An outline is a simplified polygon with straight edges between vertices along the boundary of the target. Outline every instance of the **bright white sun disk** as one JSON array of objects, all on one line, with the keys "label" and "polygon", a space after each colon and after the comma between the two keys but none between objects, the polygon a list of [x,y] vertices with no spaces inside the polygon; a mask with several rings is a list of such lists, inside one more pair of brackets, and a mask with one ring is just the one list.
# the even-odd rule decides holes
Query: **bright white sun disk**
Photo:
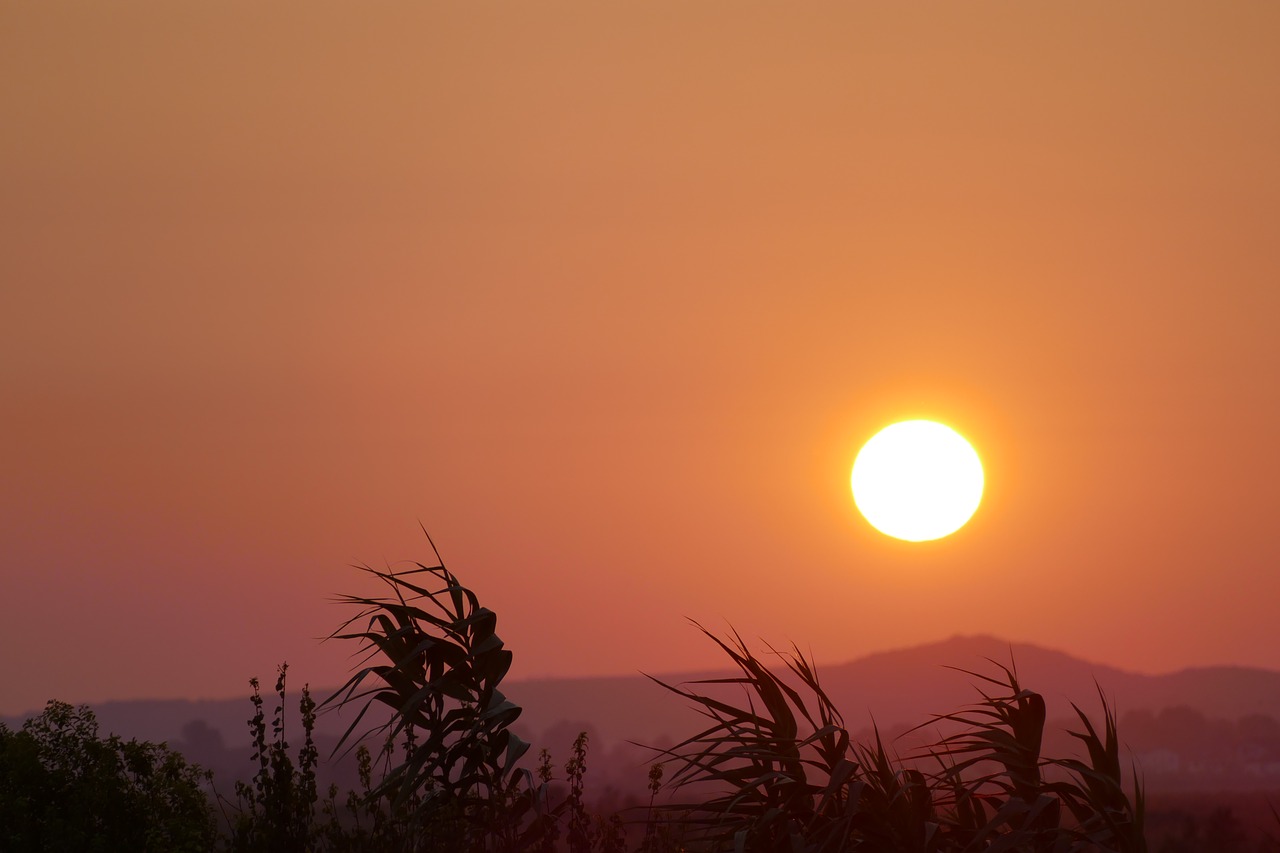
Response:
[{"label": "bright white sun disk", "polygon": [[851,484],[856,505],[872,526],[889,536],[915,542],[937,539],[955,532],[969,520],[978,508],[984,488],[984,474],[978,455],[965,439],[949,427],[932,421],[914,420],[897,423],[883,429],[869,440],[856,457],[851,476]]}]

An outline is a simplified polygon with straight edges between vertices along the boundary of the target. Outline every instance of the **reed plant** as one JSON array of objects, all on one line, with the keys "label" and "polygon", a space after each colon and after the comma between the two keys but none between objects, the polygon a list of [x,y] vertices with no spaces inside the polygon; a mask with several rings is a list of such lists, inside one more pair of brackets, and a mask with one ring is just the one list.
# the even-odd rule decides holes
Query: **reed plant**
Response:
[{"label": "reed plant", "polygon": [[[1114,713],[1102,696],[1104,722],[1100,731],[1083,711],[1075,707],[1082,730],[1071,733],[1084,745],[1085,758],[1051,758],[1040,755],[1046,715],[1042,696],[1021,686],[1013,669],[999,666],[1002,677],[971,674],[995,687],[966,711],[935,717],[931,724],[950,724],[952,732],[905,761],[891,754],[877,733],[870,744],[854,744],[840,714],[820,684],[814,665],[796,648],[784,653],[768,650],[784,664],[783,674],[763,663],[734,632],[725,640],[696,626],[722,649],[739,671],[734,675],[676,685],[653,680],[687,701],[710,722],[705,729],[657,755],[676,767],[670,784],[695,796],[664,804],[665,819],[692,834],[693,848],[714,851],[949,853],[972,851],[1031,853],[1145,853],[1143,793],[1135,780],[1131,798],[1124,789]],[[736,702],[724,695],[725,686],[735,688],[742,699]]]},{"label": "reed plant", "polygon": [[[522,710],[504,696],[499,686],[511,667],[512,656],[496,632],[496,616],[440,562],[398,573],[360,567],[391,590],[386,597],[345,595],[340,600],[360,610],[332,634],[332,638],[359,641],[365,656],[359,669],[324,705],[359,707],[342,737],[340,748],[370,734],[403,744],[402,759],[390,765],[370,796],[383,799],[408,819],[404,847],[420,849],[431,836],[455,851],[520,851],[533,849],[548,825],[548,785],[517,765],[530,746],[509,729]],[[361,724],[375,705],[391,711],[386,719],[361,732]]]}]

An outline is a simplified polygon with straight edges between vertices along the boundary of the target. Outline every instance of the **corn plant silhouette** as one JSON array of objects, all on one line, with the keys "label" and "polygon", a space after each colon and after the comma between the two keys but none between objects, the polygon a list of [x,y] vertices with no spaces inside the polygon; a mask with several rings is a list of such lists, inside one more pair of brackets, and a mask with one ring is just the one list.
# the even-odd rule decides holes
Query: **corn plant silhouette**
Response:
[{"label": "corn plant silhouette", "polygon": [[513,851],[533,848],[536,833],[549,822],[530,819],[546,806],[546,784],[535,784],[530,773],[515,766],[530,746],[509,730],[522,709],[506,699],[498,686],[510,668],[512,656],[496,633],[496,616],[445,568],[436,551],[437,564],[394,573],[359,567],[385,584],[392,594],[381,598],[345,595],[338,600],[361,608],[330,637],[363,642],[364,664],[324,705],[363,705],[339,742],[338,749],[353,744],[357,728],[375,702],[391,710],[390,719],[366,732],[403,742],[403,761],[390,767],[369,796],[389,799],[392,809],[407,816],[406,847],[421,846],[429,833],[438,845],[441,833],[451,838],[445,849],[484,851]]}]

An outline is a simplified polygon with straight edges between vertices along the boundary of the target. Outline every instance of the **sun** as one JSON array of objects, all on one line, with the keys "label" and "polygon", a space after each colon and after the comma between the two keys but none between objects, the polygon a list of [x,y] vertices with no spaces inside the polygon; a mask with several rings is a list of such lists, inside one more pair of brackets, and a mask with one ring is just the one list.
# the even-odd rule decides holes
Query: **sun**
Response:
[{"label": "sun", "polygon": [[929,420],[910,420],[889,425],[871,438],[858,453],[852,469],[851,484],[856,506],[871,525],[888,536],[914,542],[933,540],[952,534],[966,524],[978,508],[984,490],[984,473],[980,459],[969,442],[950,427]]}]

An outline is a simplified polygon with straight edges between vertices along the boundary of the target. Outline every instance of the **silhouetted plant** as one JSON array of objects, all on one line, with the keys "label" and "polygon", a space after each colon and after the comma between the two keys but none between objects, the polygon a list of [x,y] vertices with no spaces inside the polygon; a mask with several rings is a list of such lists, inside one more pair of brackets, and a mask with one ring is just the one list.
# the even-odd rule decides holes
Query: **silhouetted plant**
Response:
[{"label": "silhouetted plant", "polygon": [[784,658],[790,670],[810,689],[810,702],[753,656],[735,633],[729,643],[696,626],[728,655],[742,675],[690,682],[701,685],[736,685],[748,691],[746,707],[654,679],[659,685],[692,702],[697,710],[712,721],[709,727],[668,750],[659,750],[676,768],[668,785],[678,790],[696,791],[701,798],[664,804],[662,810],[708,849],[773,850],[844,849],[854,835],[852,806],[866,783],[859,777],[842,718],[817,681],[809,664],[799,652]]},{"label": "silhouetted plant", "polygon": [[535,840],[535,853],[554,853],[560,833],[557,811],[550,808],[547,801],[553,779],[553,766],[550,752],[545,748],[540,750],[537,774],[539,784],[536,790],[542,801],[536,805],[532,836]]},{"label": "silhouetted plant", "polygon": [[[404,759],[391,767],[370,793],[407,815],[410,827],[404,846],[419,849],[429,833],[453,826],[452,850],[500,851],[533,849],[547,825],[535,812],[546,805],[545,789],[515,765],[529,746],[508,729],[522,710],[504,697],[498,686],[510,668],[511,655],[495,632],[496,615],[479,604],[476,597],[440,563],[397,573],[361,568],[391,588],[390,597],[343,596],[340,600],[362,609],[330,636],[362,641],[367,663],[377,657],[385,661],[361,667],[324,705],[363,704],[338,745],[351,744],[357,728],[375,702],[391,710],[390,719],[369,731],[405,743]],[[347,630],[360,623],[363,630]]]},{"label": "silhouetted plant", "polygon": [[662,790],[665,765],[660,761],[653,761],[650,765],[648,776],[648,789],[650,796],[646,812],[644,832],[639,853],[658,853],[675,848],[671,822],[662,822],[656,809],[657,797]]},{"label": "silhouetted plant", "polygon": [[568,833],[567,838],[569,853],[590,853],[591,846],[590,819],[583,801],[584,781],[586,766],[586,749],[588,737],[585,731],[578,735],[572,746],[571,758],[566,763],[565,769],[570,788],[567,802],[568,820]]},{"label": "silhouetted plant", "polygon": [[[962,730],[943,739],[932,751],[943,767],[934,779],[948,809],[946,835],[972,845],[996,844],[999,839],[1016,838],[1035,850],[1112,850],[1121,853],[1139,853],[1147,848],[1143,835],[1144,794],[1135,780],[1133,800],[1124,791],[1114,713],[1100,692],[1105,726],[1101,737],[1080,707],[1072,706],[1084,730],[1070,733],[1086,747],[1088,762],[1073,758],[1046,758],[1040,754],[1046,710],[1041,696],[1020,686],[1015,670],[997,664],[1004,678],[994,678],[963,670],[966,674],[1003,689],[998,695],[980,691],[983,701],[970,710],[934,718],[960,724]],[[1047,779],[1045,771],[1062,770]]]},{"label": "silhouetted plant", "polygon": [[318,798],[316,777],[317,751],[313,740],[316,706],[307,686],[303,687],[300,705],[304,742],[298,753],[297,767],[290,756],[285,730],[287,664],[280,664],[275,690],[279,703],[274,709],[271,726],[272,740],[267,740],[264,704],[256,677],[250,680],[254,715],[248,722],[254,750],[251,759],[257,767],[251,783],[236,782],[238,808],[232,825],[231,846],[234,851],[280,851],[286,853],[312,850],[315,831],[315,808]]},{"label": "silhouetted plant", "polygon": [[87,706],[77,707],[51,700],[42,714],[29,720],[15,733],[0,723],[0,851],[205,851],[212,848],[216,835],[215,818],[203,789],[210,775],[161,744],[99,737],[96,717]]},{"label": "silhouetted plant", "polygon": [[930,774],[890,756],[877,733],[873,745],[852,744],[839,713],[819,684],[815,669],[799,650],[777,655],[787,665],[788,678],[779,677],[750,652],[736,632],[728,642],[697,626],[729,655],[741,675],[690,682],[695,685],[731,685],[746,691],[745,705],[653,679],[691,702],[711,723],[707,728],[661,754],[677,765],[670,785],[701,796],[663,806],[668,820],[691,831],[701,850],[824,852],[854,850],[932,853],[978,850],[1035,853],[1144,853],[1142,789],[1135,783],[1132,801],[1123,789],[1114,714],[1103,697],[1104,727],[1100,735],[1086,714],[1075,708],[1084,731],[1071,733],[1085,746],[1089,760],[1045,758],[1040,754],[1045,718],[1043,698],[1020,686],[1013,670],[1002,667],[1005,678],[976,677],[1004,688],[967,711],[934,718],[960,728],[923,753],[941,767]]}]

